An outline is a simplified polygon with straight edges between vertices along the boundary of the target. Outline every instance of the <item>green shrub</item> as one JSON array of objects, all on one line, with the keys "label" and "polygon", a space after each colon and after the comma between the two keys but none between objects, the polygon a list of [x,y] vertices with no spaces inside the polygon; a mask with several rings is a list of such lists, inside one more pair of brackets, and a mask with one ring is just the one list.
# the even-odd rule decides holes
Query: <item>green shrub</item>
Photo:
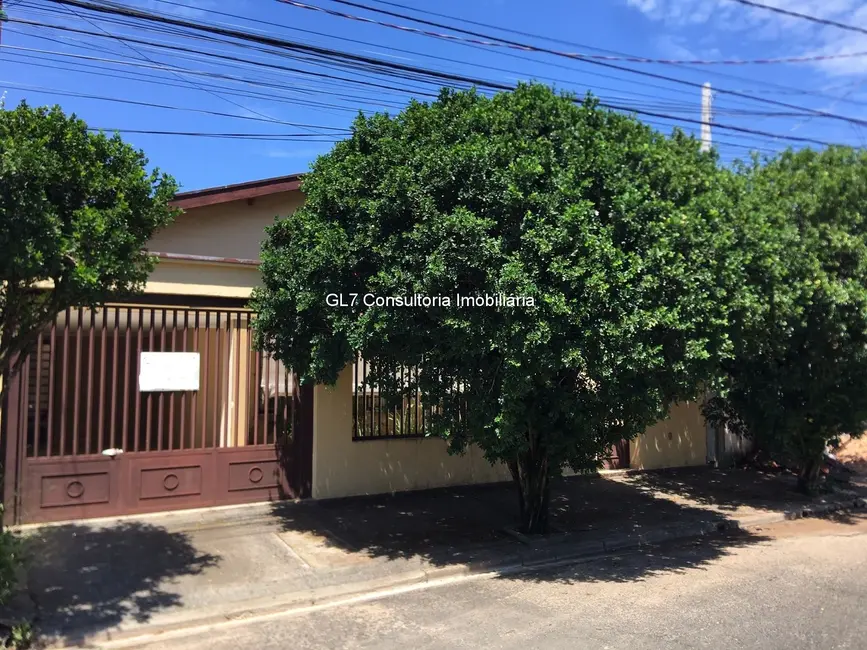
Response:
[{"label": "green shrub", "polygon": [[[20,539],[8,530],[2,530],[0,534],[0,605],[5,604],[13,593],[17,585],[18,570],[23,560],[23,547]],[[0,515],[2,515],[2,506],[0,506]]]}]

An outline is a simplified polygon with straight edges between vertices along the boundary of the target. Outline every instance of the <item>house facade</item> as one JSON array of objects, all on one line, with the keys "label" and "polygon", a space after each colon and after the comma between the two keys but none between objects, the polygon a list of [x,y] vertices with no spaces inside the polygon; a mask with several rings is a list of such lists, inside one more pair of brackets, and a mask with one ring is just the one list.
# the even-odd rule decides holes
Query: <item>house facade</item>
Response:
[{"label": "house facade", "polygon": [[[297,385],[287,368],[253,348],[247,299],[260,281],[258,257],[265,227],[277,217],[289,217],[303,202],[298,175],[178,194],[175,203],[185,211],[175,222],[154,237],[147,248],[160,259],[142,295],[129,302],[65,311],[42,336],[19,376],[10,383],[3,421],[5,523],[32,523],[293,498],[330,498],[509,480],[506,468],[489,464],[475,447],[462,456],[448,455],[444,440],[423,437],[424,408],[409,402],[394,410],[360,388],[364,362],[345,369],[334,387]],[[609,467],[646,469],[706,464],[709,434],[697,404],[676,404],[669,417],[632,441],[613,450]]]}]

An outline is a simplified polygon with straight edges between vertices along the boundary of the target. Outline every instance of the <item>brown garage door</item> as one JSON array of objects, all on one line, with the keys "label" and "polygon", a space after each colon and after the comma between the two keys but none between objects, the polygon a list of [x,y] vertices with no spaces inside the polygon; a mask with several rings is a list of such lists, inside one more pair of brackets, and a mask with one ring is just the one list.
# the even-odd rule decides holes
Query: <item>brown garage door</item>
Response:
[{"label": "brown garage door", "polygon": [[251,314],[245,310],[126,305],[62,312],[53,326],[40,335],[36,348],[9,387],[5,421],[6,460],[4,483],[7,523],[54,521],[307,496],[312,464],[312,390],[299,387],[283,365],[252,349]]}]

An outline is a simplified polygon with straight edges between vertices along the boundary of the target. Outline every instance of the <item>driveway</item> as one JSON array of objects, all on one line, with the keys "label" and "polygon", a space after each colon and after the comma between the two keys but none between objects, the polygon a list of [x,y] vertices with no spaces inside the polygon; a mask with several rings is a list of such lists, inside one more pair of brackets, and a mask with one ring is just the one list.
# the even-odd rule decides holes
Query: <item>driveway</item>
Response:
[{"label": "driveway", "polygon": [[[746,472],[698,470],[600,478],[576,477],[558,483],[550,508],[554,535],[543,541],[514,535],[515,495],[510,485],[492,485],[323,502],[265,504],[228,509],[51,526],[30,531],[30,592],[38,608],[38,628],[45,640],[58,645],[90,647],[146,635],[162,635],[189,627],[201,627],[363,593],[475,573],[548,563],[566,558],[585,557],[672,538],[778,519],[793,509],[823,506],[794,493],[792,477]],[[668,558],[667,570],[684,571],[710,563],[737,548],[761,542],[754,534],[737,537],[708,537],[694,554]],[[599,577],[614,581],[644,578],[643,574],[614,574]]]},{"label": "driveway", "polygon": [[448,650],[456,648],[572,650],[578,648],[657,650],[730,647],[761,650],[856,649],[867,647],[867,619],[862,615],[867,591],[867,519],[863,516],[839,522],[808,519],[772,525],[755,532],[761,542],[731,547],[710,562],[702,561],[702,542],[670,545],[525,577],[468,582],[351,605],[219,627],[190,638],[167,640],[146,647],[170,650],[209,650],[216,647],[265,650],[318,648]]}]

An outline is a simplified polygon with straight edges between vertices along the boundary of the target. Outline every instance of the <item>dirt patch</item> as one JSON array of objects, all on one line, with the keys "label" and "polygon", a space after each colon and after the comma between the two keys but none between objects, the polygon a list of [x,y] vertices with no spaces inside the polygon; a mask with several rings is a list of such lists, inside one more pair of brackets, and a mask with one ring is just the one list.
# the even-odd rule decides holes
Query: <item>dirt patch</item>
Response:
[{"label": "dirt patch", "polygon": [[841,462],[854,471],[864,476],[867,476],[867,435],[857,439],[851,439],[842,445],[840,449],[835,452],[836,458]]},{"label": "dirt patch", "polygon": [[867,534],[867,513],[858,512],[854,513],[839,513],[818,517],[810,517],[749,528],[751,533],[758,534],[771,538],[776,538],[818,535],[837,535],[850,536]]}]

